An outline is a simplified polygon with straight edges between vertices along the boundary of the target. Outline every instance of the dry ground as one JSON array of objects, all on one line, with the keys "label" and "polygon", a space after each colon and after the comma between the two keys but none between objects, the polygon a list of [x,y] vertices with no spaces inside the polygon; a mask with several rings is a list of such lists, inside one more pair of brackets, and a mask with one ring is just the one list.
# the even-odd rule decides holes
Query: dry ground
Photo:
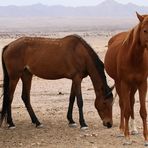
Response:
[{"label": "dry ground", "polygon": [[[5,127],[0,128],[0,148],[18,148],[16,147],[30,148],[34,147],[35,148],[70,148],[68,147],[75,148],[120,148],[124,147],[137,148],[143,148],[142,124],[141,119],[139,115],[139,102],[138,95],[136,95],[135,111],[136,117],[137,126],[139,131],[139,134],[135,136],[131,136],[133,143],[131,146],[123,146],[124,138],[117,138],[120,115],[119,113],[118,98],[116,98],[113,109],[113,120],[114,124],[112,128],[110,129],[103,127],[102,122],[94,106],[94,101],[95,97],[92,84],[89,77],[85,78],[82,84],[82,89],[84,101],[84,116],[86,121],[89,126],[89,130],[81,131],[79,126],[78,119],[78,111],[76,102],[74,108],[74,118],[77,123],[77,128],[72,128],[68,127],[68,123],[66,117],[68,105],[68,101],[70,90],[71,85],[71,81],[66,79],[56,80],[53,81],[40,79],[36,77],[34,77],[32,85],[31,94],[31,101],[34,109],[39,119],[44,125],[44,127],[40,129],[35,128],[32,124],[28,114],[21,99],[21,81],[18,85],[15,94],[12,107],[13,117],[14,121],[16,125],[16,129],[12,130],[9,130]],[[98,54],[103,61],[105,55],[107,42],[109,38],[108,36],[90,36],[86,34],[84,38],[88,41]],[[1,48],[8,43],[14,39],[4,39],[0,38],[0,48]],[[108,77],[108,81],[111,86],[114,82]],[[2,80],[2,73],[1,78]]]}]

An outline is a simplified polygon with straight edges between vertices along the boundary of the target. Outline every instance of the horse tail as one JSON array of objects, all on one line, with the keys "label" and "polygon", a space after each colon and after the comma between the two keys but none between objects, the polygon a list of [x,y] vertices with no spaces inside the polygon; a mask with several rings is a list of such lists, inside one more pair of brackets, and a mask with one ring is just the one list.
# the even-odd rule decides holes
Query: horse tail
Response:
[{"label": "horse tail", "polygon": [[8,74],[4,60],[3,55],[5,51],[8,47],[8,45],[4,47],[2,53],[2,63],[3,77],[3,101],[2,108],[1,112],[0,125],[1,126],[4,119],[6,117],[8,104],[9,102],[9,78]]}]

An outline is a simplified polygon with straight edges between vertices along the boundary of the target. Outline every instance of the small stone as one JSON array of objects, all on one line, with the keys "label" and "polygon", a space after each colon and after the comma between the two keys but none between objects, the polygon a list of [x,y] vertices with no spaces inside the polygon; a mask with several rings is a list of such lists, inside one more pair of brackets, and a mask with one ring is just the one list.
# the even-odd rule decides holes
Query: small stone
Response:
[{"label": "small stone", "polygon": [[61,92],[59,92],[58,95],[65,95]]},{"label": "small stone", "polygon": [[91,136],[88,134],[84,134],[84,138],[85,137]]},{"label": "small stone", "polygon": [[93,137],[97,137],[99,135],[95,133],[92,134]]},{"label": "small stone", "polygon": [[37,143],[32,143],[31,146],[35,146],[36,144]]},{"label": "small stone", "polygon": [[23,146],[23,143],[19,143],[19,146]]}]

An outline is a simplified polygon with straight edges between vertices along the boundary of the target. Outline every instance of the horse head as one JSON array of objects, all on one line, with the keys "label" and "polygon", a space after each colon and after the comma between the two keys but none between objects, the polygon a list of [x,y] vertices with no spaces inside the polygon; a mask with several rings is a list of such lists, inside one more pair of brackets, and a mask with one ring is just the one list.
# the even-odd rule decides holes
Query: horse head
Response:
[{"label": "horse head", "polygon": [[96,98],[95,102],[95,106],[97,110],[99,115],[103,122],[103,125],[109,127],[107,128],[111,128],[113,123],[112,118],[112,113],[113,97],[112,91],[114,87],[114,86],[108,89],[110,90],[105,94],[107,95],[102,95],[98,98]]},{"label": "horse head", "polygon": [[139,33],[140,35],[140,42],[142,46],[142,47],[147,48],[148,51],[148,15],[141,15],[136,12],[138,18],[140,23],[139,22],[140,28],[139,32],[140,31]]}]

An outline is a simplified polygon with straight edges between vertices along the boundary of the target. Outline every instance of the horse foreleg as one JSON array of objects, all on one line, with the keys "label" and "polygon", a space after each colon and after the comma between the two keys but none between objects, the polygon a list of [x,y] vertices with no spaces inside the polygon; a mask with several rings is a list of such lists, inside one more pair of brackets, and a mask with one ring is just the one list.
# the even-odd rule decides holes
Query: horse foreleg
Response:
[{"label": "horse foreleg", "polygon": [[11,129],[15,128],[15,126],[12,119],[11,106],[12,102],[15,89],[18,82],[19,78],[15,79],[11,79],[10,77],[9,86],[9,99],[8,100],[10,101],[8,101],[7,116],[7,122],[9,129]]},{"label": "horse foreleg", "polygon": [[123,101],[120,97],[119,99],[120,113],[120,126],[119,124],[120,133],[119,137],[125,136],[124,135],[125,126],[124,117],[124,110]]},{"label": "horse foreleg", "polygon": [[118,137],[123,137],[124,135],[124,114],[123,101],[121,97],[121,86],[120,82],[117,82],[116,80],[115,85],[118,96],[119,94],[119,99],[120,113],[120,125],[119,127],[120,131],[120,135],[119,133]]},{"label": "horse foreleg", "polygon": [[132,88],[130,94],[130,98],[131,112],[131,123],[130,121],[131,129],[131,134],[133,135],[138,134],[138,132],[135,121],[134,113],[134,109],[135,97],[134,96],[137,90],[136,88]]},{"label": "horse foreleg", "polygon": [[147,81],[146,81],[142,83],[138,89],[139,89],[139,93],[140,103],[140,114],[143,121],[143,133],[145,140],[145,145],[148,146],[148,138],[147,123],[147,118],[146,103],[146,99],[147,85]]},{"label": "horse foreleg", "polygon": [[130,89],[129,85],[124,82],[122,82],[121,85],[121,98],[123,103],[123,107],[125,122],[125,128],[124,130],[125,140],[124,144],[127,145],[131,144],[132,142],[130,141],[129,130],[129,119],[131,115],[131,111],[130,98]]},{"label": "horse foreleg", "polygon": [[70,92],[69,105],[67,114],[67,118],[69,122],[69,126],[72,127],[76,127],[76,124],[74,120],[73,119],[72,115],[73,111],[73,107],[75,100],[75,87],[74,89],[75,85],[74,87],[74,82],[72,82],[71,93]]},{"label": "horse foreleg", "polygon": [[74,89],[75,87],[75,91],[77,99],[77,103],[79,110],[79,120],[81,127],[81,129],[87,129],[88,127],[86,123],[85,122],[83,114],[83,102],[81,90],[81,81],[83,80],[78,77],[77,76],[74,80],[75,85]]},{"label": "horse foreleg", "polygon": [[26,70],[25,70],[21,78],[22,80],[22,86],[23,84],[22,88],[23,86],[22,91],[22,99],[26,107],[31,118],[33,124],[36,124],[36,127],[41,127],[42,125],[37,118],[34,112],[30,102],[30,94],[31,84],[32,78],[32,74],[30,73]]}]

